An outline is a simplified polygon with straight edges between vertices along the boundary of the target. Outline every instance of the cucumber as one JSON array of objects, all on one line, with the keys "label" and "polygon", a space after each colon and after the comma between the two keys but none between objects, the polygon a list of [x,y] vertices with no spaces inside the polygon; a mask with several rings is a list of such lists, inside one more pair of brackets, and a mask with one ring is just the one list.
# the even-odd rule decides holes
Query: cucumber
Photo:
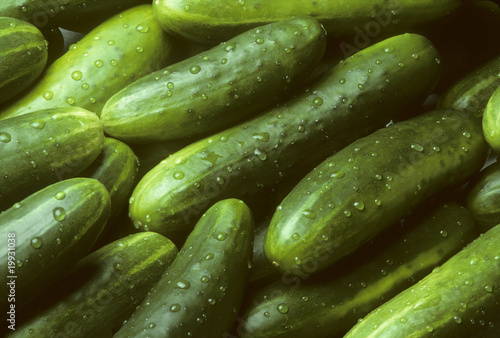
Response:
[{"label": "cucumber", "polygon": [[224,2],[218,1],[184,0],[158,0],[153,3],[153,10],[158,21],[165,31],[185,38],[209,43],[224,41],[250,28],[300,15],[308,15],[312,16],[322,23],[331,37],[354,35],[364,29],[371,36],[378,35],[382,30],[387,33],[398,34],[407,32],[412,26],[441,18],[459,7],[462,2],[458,0],[424,1],[401,0],[397,1],[358,1],[354,2],[349,0],[331,1],[320,0],[309,2],[298,0],[293,0],[285,2],[252,0]]},{"label": "cucumber", "polygon": [[240,199],[226,199],[218,202],[209,208],[201,218],[181,249],[177,257],[143,301],[114,337],[220,337],[231,328],[239,310],[247,280],[252,251],[253,231],[254,224],[250,210]]},{"label": "cucumber", "polygon": [[52,184],[29,196],[0,214],[0,234],[8,243],[8,250],[2,250],[0,260],[6,263],[8,269],[0,278],[4,290],[8,290],[7,297],[2,297],[0,303],[4,309],[14,308],[14,312],[23,306],[35,296],[43,292],[45,288],[66,273],[68,269],[86,255],[95,242],[102,230],[109,216],[110,206],[110,199],[109,194],[105,187],[95,179],[85,178],[72,178]]},{"label": "cucumber", "polygon": [[[486,140],[496,154],[500,154],[500,81],[499,81],[496,88],[488,100],[483,114],[482,123],[483,130],[484,136]],[[498,77],[500,80],[500,65],[499,70]]]},{"label": "cucumber", "polygon": [[498,325],[498,310],[500,303],[500,253],[498,244],[500,240],[500,226],[495,226],[459,252],[415,285],[403,291],[370,313],[347,333],[346,338],[357,337],[426,337],[430,336],[439,337],[468,337],[472,336],[485,337],[497,337],[500,332]]},{"label": "cucumber", "polygon": [[173,40],[163,32],[156,22],[152,12],[151,5],[142,5],[130,9],[109,19],[94,29],[75,44],[70,47],[68,51],[49,66],[39,82],[24,95],[0,112],[0,119],[4,119],[36,110],[57,107],[79,106],[95,113],[99,112],[109,97],[132,82],[145,75],[162,68],[169,64],[174,53]]},{"label": "cucumber", "polygon": [[438,109],[453,109],[466,111],[478,117],[482,117],[485,108],[489,99],[497,87],[500,86],[500,55],[497,56],[473,70],[453,84],[441,97],[437,106]]},{"label": "cucumber", "polygon": [[13,97],[27,88],[40,76],[46,65],[48,57],[48,53],[47,42],[43,34],[35,26],[20,20],[14,18],[4,17],[0,14],[0,104]]},{"label": "cucumber", "polygon": [[85,257],[72,269],[70,274],[59,280],[41,297],[37,299],[35,305],[39,308],[41,302],[45,307],[42,311],[22,324],[8,338],[31,336],[44,337],[110,337],[133,312],[136,307],[161,277],[168,266],[172,263],[178,251],[175,245],[168,239],[156,233],[150,232],[131,235],[107,245]]},{"label": "cucumber", "polygon": [[50,184],[63,179],[74,177],[92,163],[101,152],[104,140],[102,125],[96,115],[84,109],[75,107],[67,107],[42,110],[0,121],[0,151],[2,155],[1,159],[0,176],[2,180],[0,187],[0,211],[10,207],[21,199]]},{"label": "cucumber", "polygon": [[305,276],[301,278],[284,275],[277,281],[252,295],[243,309],[238,320],[237,332],[240,337],[335,337],[344,335],[362,317],[384,302],[415,283],[460,250],[467,244],[477,237],[477,230],[471,214],[466,208],[454,202],[449,202],[444,204],[428,206],[416,210],[413,215],[404,218],[353,255],[318,276]]},{"label": "cucumber", "polygon": [[239,198],[250,204],[267,198],[270,189],[302,176],[325,158],[356,139],[384,126],[409,104],[414,106],[422,103],[434,86],[439,76],[438,53],[424,36],[411,34],[405,34],[393,37],[367,48],[338,64],[295,97],[277,107],[271,108],[255,118],[190,144],[166,158],[144,176],[135,188],[131,198],[130,215],[137,228],[161,233],[175,241],[173,237],[184,237],[192,228],[194,222],[208,206],[223,198]]},{"label": "cucumber", "polygon": [[481,232],[485,232],[500,223],[500,162],[497,160],[483,169],[475,179],[474,181],[470,182],[471,187],[470,188],[466,195],[466,206],[470,211],[475,219]]},{"label": "cucumber", "polygon": [[360,246],[391,225],[407,212],[443,190],[463,182],[481,169],[487,158],[489,148],[482,134],[480,120],[464,112],[449,110],[435,110],[404,121],[396,123],[355,141],[319,164],[297,184],[276,209],[266,234],[264,249],[267,258],[282,272],[306,274],[323,269],[356,250]]},{"label": "cucumber", "polygon": [[100,115],[105,131],[114,138],[129,142],[149,142],[184,138],[224,129],[253,115],[272,105],[311,72],[321,59],[326,48],[326,40],[324,28],[314,18],[304,17],[285,20],[256,28],[243,33],[211,49],[152,73],[134,82],[111,97],[105,105]]}]

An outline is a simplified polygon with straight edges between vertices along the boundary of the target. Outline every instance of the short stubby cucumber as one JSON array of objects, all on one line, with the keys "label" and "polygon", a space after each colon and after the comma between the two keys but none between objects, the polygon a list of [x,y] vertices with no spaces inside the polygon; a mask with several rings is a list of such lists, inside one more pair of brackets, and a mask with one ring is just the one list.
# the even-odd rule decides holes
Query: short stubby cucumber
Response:
[{"label": "short stubby cucumber", "polygon": [[355,35],[360,29],[380,34],[382,30],[387,33],[398,34],[406,32],[413,26],[435,20],[445,16],[459,7],[462,2],[458,0],[424,1],[403,0],[397,1],[355,1],[347,0],[327,1],[323,0],[313,1],[290,0],[286,2],[252,0],[223,2],[219,1],[183,0],[156,0],[153,5],[154,14],[165,31],[187,38],[203,42],[217,42],[224,41],[244,31],[257,26],[301,15],[309,15],[320,21],[328,31],[328,35],[334,37]]},{"label": "short stubby cucumber", "polygon": [[498,311],[500,304],[500,251],[498,243],[500,242],[500,226],[496,226],[471,243],[415,285],[407,289],[374,310],[348,332],[346,338],[364,337],[368,338],[377,337],[390,338],[395,337],[497,337],[500,332],[498,320]]},{"label": "short stubby cucumber", "polygon": [[482,117],[486,106],[490,97],[500,84],[500,55],[495,58],[480,66],[466,75],[451,86],[441,97],[437,106],[438,109],[453,109],[466,111],[478,117]]},{"label": "short stubby cucumber", "polygon": [[143,177],[132,194],[129,211],[136,227],[161,233],[169,237],[188,232],[197,218],[211,205],[220,199],[233,197],[242,199],[247,203],[266,199],[268,190],[284,183],[292,177],[301,177],[324,159],[351,142],[380,128],[397,117],[406,105],[419,105],[424,101],[439,78],[440,68],[438,53],[429,40],[420,35],[405,34],[395,36],[373,45],[341,62],[293,98],[243,123],[197,141],[179,150],[161,162]]},{"label": "short stubby cucumber", "polygon": [[480,120],[464,112],[449,110],[435,110],[404,121],[396,123],[355,141],[326,159],[302,179],[284,199],[276,209],[265,238],[264,247],[266,256],[280,271],[300,274],[312,269],[321,270],[349,254],[427,199],[444,189],[463,182],[481,169],[487,158],[489,148],[482,134]]},{"label": "short stubby cucumber", "polygon": [[382,234],[374,239],[372,244],[367,245],[346,260],[317,276],[294,276],[283,275],[281,279],[266,287],[250,297],[238,320],[237,336],[250,337],[341,337],[362,317],[378,306],[412,285],[443,263],[467,244],[476,238],[478,234],[473,217],[465,207],[453,202],[420,208],[413,216],[406,217]]},{"label": "short stubby cucumber", "polygon": [[212,205],[200,219],[182,247],[177,257],[143,301],[114,337],[220,337],[231,328],[239,310],[247,283],[249,268],[252,256],[252,245],[254,234],[254,222],[250,209],[243,201],[235,199],[225,199]]},{"label": "short stubby cucumber", "polygon": [[111,18],[95,28],[76,43],[72,45],[66,53],[49,66],[35,86],[0,112],[0,119],[4,119],[40,109],[58,107],[78,106],[89,110],[95,113],[100,112],[106,101],[114,94],[129,84],[147,74],[167,66],[173,58],[174,50],[172,38],[163,32],[156,22],[153,16],[151,5],[142,5],[130,9]]},{"label": "short stubby cucumber", "polygon": [[308,17],[286,20],[252,29],[233,38],[207,51],[173,64],[161,70],[152,73],[127,86],[108,100],[100,114],[105,131],[110,135],[121,140],[133,142],[147,142],[183,138],[223,129],[261,111],[274,103],[310,73],[321,59],[326,48],[326,38],[324,29],[315,19]]},{"label": "short stubby cucumber", "polygon": [[13,97],[27,88],[40,76],[46,65],[48,57],[48,46],[44,36],[40,30],[34,26],[26,22],[13,18],[7,17],[3,17],[0,11],[0,104]]},{"label": "short stubby cucumber", "polygon": [[3,287],[11,297],[2,297],[1,304],[4,308],[8,308],[12,304],[19,308],[45,290],[47,286],[56,281],[70,268],[86,255],[98,238],[109,216],[110,208],[110,199],[109,194],[105,187],[95,179],[85,178],[73,178],[55,183],[29,196],[0,214],[0,235],[11,243],[8,250],[3,250],[0,259],[6,268],[6,272],[0,278]]},{"label": "short stubby cucumber", "polygon": [[[486,140],[496,154],[500,154],[500,81],[498,81],[497,87],[492,94],[488,100],[483,114],[482,123],[483,130],[484,136]],[[500,80],[500,65],[499,70],[498,77]]]},{"label": "short stubby cucumber", "polygon": [[68,275],[60,279],[44,294],[37,298],[33,306],[39,308],[42,304],[45,308],[28,320],[20,324],[8,338],[33,336],[42,337],[112,337],[113,333],[117,331],[163,274],[176,257],[178,250],[172,242],[163,236],[153,232],[134,234],[113,242],[88,255],[78,262]]},{"label": "short stubby cucumber", "polygon": [[76,107],[67,107],[42,110],[0,121],[0,211],[9,207],[19,200],[52,183],[75,176],[91,164],[101,152],[104,140],[103,129],[98,117],[94,114],[84,109]]}]

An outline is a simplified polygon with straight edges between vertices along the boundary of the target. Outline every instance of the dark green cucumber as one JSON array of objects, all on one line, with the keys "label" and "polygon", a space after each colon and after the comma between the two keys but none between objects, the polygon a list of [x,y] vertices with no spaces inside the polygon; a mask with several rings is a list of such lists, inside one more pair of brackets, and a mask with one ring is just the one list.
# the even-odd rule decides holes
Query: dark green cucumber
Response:
[{"label": "dark green cucumber", "polygon": [[158,281],[176,256],[178,251],[175,245],[168,239],[156,233],[149,232],[131,235],[111,243],[85,257],[72,269],[71,273],[59,280],[41,297],[37,299],[35,305],[40,308],[39,302],[46,306],[42,311],[19,326],[8,338],[33,336],[42,337],[112,337],[113,333],[117,331],[125,320],[132,314],[135,308]]},{"label": "dark green cucumber", "polygon": [[357,320],[416,282],[452,256],[478,236],[473,217],[468,210],[459,204],[453,202],[431,207],[426,206],[415,211],[412,216],[406,217],[392,227],[346,260],[317,276],[292,277],[287,275],[251,296],[239,319],[238,334],[243,337],[340,337],[356,324]]},{"label": "dark green cucumber", "polygon": [[9,243],[8,248],[1,253],[0,259],[8,268],[0,278],[4,290],[9,297],[2,297],[1,304],[4,309],[9,308],[13,306],[18,309],[44,290],[47,286],[55,281],[77,262],[86,255],[100,234],[109,216],[110,206],[110,199],[109,194],[105,187],[95,179],[85,178],[72,178],[55,183],[31,195],[0,214],[0,236]]},{"label": "dark green cucumber", "polygon": [[[500,154],[500,81],[498,81],[497,87],[492,94],[488,100],[483,114],[482,123],[483,130],[484,136],[486,140],[496,154]],[[500,65],[499,70],[498,77],[500,80]]]},{"label": "dark green cucumber", "polygon": [[498,325],[498,311],[500,304],[500,226],[496,226],[475,240],[415,285],[403,291],[393,298],[374,310],[348,332],[345,338],[364,337],[368,338],[375,337],[469,337],[473,336],[484,337],[497,337],[500,332]]},{"label": "dark green cucumber", "polygon": [[485,232],[500,223],[500,162],[497,160],[482,170],[473,182],[472,180],[470,189],[467,193],[466,200],[466,206],[470,211],[475,219],[481,232]]},{"label": "dark green cucumber", "polygon": [[500,55],[478,67],[453,84],[441,97],[436,108],[441,109],[454,109],[466,111],[478,117],[482,117],[485,108],[489,99],[497,87],[500,86]]},{"label": "dark green cucumber", "polygon": [[143,177],[132,194],[130,213],[136,227],[161,233],[170,237],[185,234],[193,227],[193,218],[197,219],[208,206],[223,198],[239,198],[248,203],[266,198],[270,189],[292,178],[301,177],[325,158],[356,139],[384,126],[409,104],[414,106],[422,103],[434,86],[439,76],[440,66],[436,61],[438,53],[423,35],[405,34],[390,38],[372,46],[342,61],[295,97],[279,106],[275,107],[248,121],[193,143],[176,152],[160,163]]},{"label": "dark green cucumber", "polygon": [[207,51],[173,64],[161,70],[152,73],[134,82],[111,97],[105,105],[100,115],[105,131],[110,135],[121,140],[132,142],[148,142],[183,138],[224,129],[253,115],[274,104],[313,70],[321,59],[326,48],[326,38],[324,28],[312,17],[303,17],[282,21],[252,29],[233,38]]},{"label": "dark green cucumber", "polygon": [[458,0],[424,1],[401,0],[397,1],[354,1],[349,0],[327,1],[323,0],[313,1],[290,0],[285,2],[252,0],[245,0],[225,2],[218,1],[184,0],[158,0],[153,3],[154,13],[161,26],[168,32],[193,40],[208,42],[217,42],[224,41],[250,28],[300,15],[309,15],[319,20],[326,28],[329,36],[335,37],[355,34],[360,31],[364,34],[364,30],[371,36],[378,35],[382,31],[397,34],[407,32],[412,26],[441,18],[459,7],[462,2]]},{"label": "dark green cucumber", "polygon": [[52,183],[75,176],[91,164],[98,156],[102,149],[104,138],[102,126],[96,115],[84,109],[75,107],[68,107],[43,110],[0,121],[0,150],[1,154],[0,163],[0,211],[5,209],[34,192]]},{"label": "dark green cucumber", "polygon": [[174,53],[173,40],[160,29],[153,16],[151,5],[141,5],[133,8],[111,18],[94,29],[75,44],[71,46],[67,52],[49,66],[39,82],[24,95],[0,112],[0,119],[6,118],[45,108],[77,106],[87,109],[95,113],[100,111],[109,97],[140,77],[167,66],[172,58]]},{"label": "dark green cucumber", "polygon": [[355,141],[319,164],[297,184],[281,203],[273,216],[265,239],[264,248],[266,256],[280,271],[300,274],[323,269],[349,254],[427,199],[444,189],[463,182],[481,169],[487,158],[489,148],[482,134],[480,120],[464,112],[449,110],[435,110],[408,120],[396,123]]},{"label": "dark green cucumber", "polygon": [[38,78],[46,66],[48,55],[47,43],[44,36],[38,28],[26,22],[14,18],[4,17],[0,14],[0,104],[13,97],[27,88]]},{"label": "dark green cucumber", "polygon": [[218,202],[209,208],[195,226],[173,263],[132,315],[124,324],[114,337],[220,337],[231,328],[239,310],[246,284],[252,252],[253,230],[254,224],[250,210],[241,200],[227,199]]}]

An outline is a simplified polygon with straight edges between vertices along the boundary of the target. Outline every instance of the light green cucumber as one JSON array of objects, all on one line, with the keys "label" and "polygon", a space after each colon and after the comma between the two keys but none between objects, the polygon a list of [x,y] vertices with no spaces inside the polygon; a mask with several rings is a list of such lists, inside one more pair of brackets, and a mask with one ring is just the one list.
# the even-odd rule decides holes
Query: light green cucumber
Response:
[{"label": "light green cucumber", "polygon": [[157,0],[153,4],[154,13],[160,24],[166,31],[189,39],[207,42],[219,42],[224,41],[250,28],[300,15],[310,15],[322,23],[328,31],[328,35],[334,37],[350,35],[356,35],[360,31],[373,37],[383,32],[398,34],[406,32],[413,26],[435,20],[445,16],[459,7],[462,2],[458,0],[422,1],[407,0],[391,1],[355,1],[347,0],[327,1],[323,0],[313,1],[290,0],[285,2],[252,0],[239,1],[165,0]]},{"label": "light green cucumber", "polygon": [[40,76],[46,65],[48,57],[47,41],[42,33],[38,28],[31,24],[17,19],[3,16],[0,11],[0,104],[13,97],[27,88]]},{"label": "light green cucumber", "polygon": [[129,337],[220,337],[231,328],[239,310],[247,281],[252,252],[252,245],[254,234],[254,223],[250,209],[239,199],[226,199],[218,202],[209,208],[200,219],[182,247],[177,257],[143,301],[114,337],[116,338]]},{"label": "light green cucumber", "polygon": [[172,39],[160,29],[153,16],[151,5],[141,5],[125,11],[109,19],[91,31],[69,49],[66,53],[51,64],[41,78],[39,82],[24,95],[0,111],[0,119],[4,119],[29,112],[46,108],[76,106],[87,109],[95,113],[100,112],[107,99],[127,85],[143,76],[166,66],[170,63],[174,51]]},{"label": "light green cucumber", "polygon": [[367,315],[347,333],[346,338],[364,337],[368,338],[377,337],[389,338],[396,337],[497,337],[500,332],[498,320],[498,310],[500,306],[500,251],[498,243],[500,242],[500,226],[495,226],[452,257],[415,285],[403,291]]},{"label": "light green cucumber", "polygon": [[101,152],[104,140],[103,129],[98,117],[94,114],[84,109],[76,107],[67,107],[42,110],[0,121],[0,211],[5,209],[38,190],[58,181],[76,176],[93,162]]},{"label": "light green cucumber", "polygon": [[247,203],[267,200],[270,190],[303,176],[324,159],[353,141],[372,132],[408,111],[407,107],[421,105],[439,78],[440,65],[436,60],[440,56],[429,40],[420,35],[403,34],[382,41],[342,61],[291,99],[278,106],[267,110],[255,118],[190,144],[166,158],[144,176],[135,188],[131,198],[130,214],[137,228],[159,232],[170,238],[186,236],[192,228],[195,220],[211,205],[220,199],[233,197],[242,199]]},{"label": "light green cucumber", "polygon": [[[488,100],[483,114],[482,123],[484,137],[495,153],[500,154],[500,80],[498,85]],[[499,80],[500,78],[500,67],[499,69]]]},{"label": "light green cucumber", "polygon": [[21,323],[14,333],[7,336],[11,338],[32,336],[45,337],[112,337],[122,324],[133,312],[135,308],[158,281],[175,258],[178,251],[175,245],[168,239],[156,233],[150,232],[131,235],[111,243],[88,255],[78,262],[68,275],[60,279],[46,292],[32,304],[40,311],[27,321]]},{"label": "light green cucumber", "polygon": [[320,61],[326,48],[326,40],[324,28],[314,19],[307,16],[278,22],[249,30],[207,51],[173,64],[163,69],[148,75],[129,85],[111,97],[105,105],[100,115],[105,131],[114,138],[130,142],[149,142],[184,138],[224,129],[260,112],[265,108],[277,103],[292,88],[306,77]]},{"label": "light green cucumber", "polygon": [[404,121],[398,122],[357,140],[326,159],[302,179],[284,199],[277,208],[271,221],[264,243],[265,256],[282,272],[301,274],[324,269],[355,250],[417,206],[444,189],[460,184],[481,169],[487,158],[488,146],[482,134],[480,120],[464,112],[449,110],[435,110]]}]

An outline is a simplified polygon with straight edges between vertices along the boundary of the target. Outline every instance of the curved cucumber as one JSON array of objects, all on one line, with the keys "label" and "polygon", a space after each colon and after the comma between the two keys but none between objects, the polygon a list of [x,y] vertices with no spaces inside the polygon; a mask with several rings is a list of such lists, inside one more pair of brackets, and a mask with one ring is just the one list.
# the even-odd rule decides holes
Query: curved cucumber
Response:
[{"label": "curved cucumber", "polygon": [[83,258],[72,270],[70,274],[62,278],[36,301],[37,308],[40,301],[46,307],[32,318],[20,325],[10,337],[25,337],[30,335],[40,337],[67,337],[71,336],[86,337],[110,337],[133,312],[135,308],[157,282],[174,259],[178,251],[174,244],[166,238],[156,233],[149,232],[131,235],[111,243]]},{"label": "curved cucumber", "polygon": [[313,18],[305,17],[286,20],[256,28],[241,34],[209,50],[148,75],[126,87],[109,99],[100,114],[105,131],[113,137],[130,142],[147,142],[183,138],[223,129],[256,114],[276,102],[291,88],[309,74],[319,62],[326,48],[326,40],[324,28]]},{"label": "curved cucumber", "polygon": [[0,178],[0,210],[4,210],[28,195],[48,185],[63,179],[74,177],[92,163],[100,153],[103,145],[104,137],[102,126],[96,115],[84,109],[75,107],[67,107],[42,110],[0,121],[0,151],[1,155]]},{"label": "curved cucumber", "polygon": [[173,40],[160,29],[153,16],[151,5],[141,5],[133,8],[111,18],[94,29],[75,44],[70,47],[69,51],[52,63],[40,79],[40,81],[24,95],[0,112],[0,119],[5,119],[10,117],[24,114],[31,111],[56,107],[78,106],[96,113],[100,111],[109,97],[132,82],[145,75],[168,65],[173,57]]},{"label": "curved cucumber", "polygon": [[250,28],[300,15],[310,15],[322,23],[328,31],[328,35],[334,37],[341,35],[352,35],[356,33],[356,29],[364,28],[368,31],[382,31],[397,34],[407,32],[413,25],[427,22],[443,17],[460,6],[461,1],[457,0],[425,1],[402,0],[398,1],[354,1],[347,0],[327,1],[323,0],[313,1],[290,0],[285,2],[252,0],[223,2],[219,1],[183,0],[159,0],[154,2],[153,7],[155,15],[163,29],[171,33],[193,40],[208,42],[217,42],[224,41]]},{"label": "curved cucumber", "polygon": [[454,202],[431,207],[426,206],[415,211],[414,216],[406,217],[379,236],[374,239],[373,243],[362,248],[351,257],[316,277],[305,276],[293,278],[287,275],[251,296],[242,312],[238,332],[242,337],[336,337],[345,334],[362,317],[384,302],[415,283],[460,250],[478,236],[474,220],[467,209]]},{"label": "curved cucumber", "polygon": [[387,39],[364,50],[341,62],[295,97],[277,107],[268,110],[259,116],[241,124],[195,142],[176,152],[160,163],[143,177],[134,190],[129,211],[136,227],[162,233],[168,237],[184,235],[192,228],[193,221],[210,205],[221,199],[233,197],[242,199],[249,203],[267,198],[269,190],[290,180],[304,175],[325,158],[356,139],[384,126],[409,104],[414,105],[422,104],[439,77],[440,65],[436,62],[437,52],[425,37],[412,34],[404,34]]},{"label": "curved cucumber", "polygon": [[[499,80],[497,87],[494,91],[491,96],[488,100],[483,114],[482,123],[483,131],[485,139],[495,152],[495,153],[500,154],[500,82]],[[500,65],[499,67],[499,79],[500,77]]]},{"label": "curved cucumber", "polygon": [[7,262],[8,272],[1,275],[0,281],[4,286],[10,283],[15,287],[9,288],[9,297],[2,297],[1,304],[4,309],[13,306],[17,308],[24,305],[35,296],[43,292],[45,288],[66,273],[68,269],[86,255],[100,234],[109,216],[110,208],[110,201],[109,194],[105,187],[95,179],[85,178],[73,178],[55,183],[31,195],[0,214],[0,236],[9,241],[9,250],[2,250],[0,261]]},{"label": "curved cucumber", "polygon": [[40,76],[46,65],[48,57],[47,43],[43,34],[34,26],[18,19],[7,17],[3,17],[0,11],[0,103],[4,102],[26,89],[30,85]]},{"label": "curved cucumber", "polygon": [[247,281],[254,233],[254,222],[249,208],[241,200],[227,199],[218,202],[209,208],[195,226],[173,263],[137,309],[117,333],[114,337],[182,337],[186,336],[203,337],[220,337],[231,328],[240,306]]},{"label": "curved cucumber", "polygon": [[436,110],[405,121],[396,123],[355,141],[318,165],[295,186],[278,207],[271,221],[264,243],[264,249],[267,257],[280,271],[301,274],[312,270],[321,270],[349,254],[427,199],[444,189],[462,182],[481,169],[487,158],[488,146],[482,135],[480,120],[460,111]]},{"label": "curved cucumber", "polygon": [[364,337],[382,337],[386,338],[397,337],[453,337],[469,337],[473,335],[480,337],[496,337],[500,331],[498,324],[498,309],[500,302],[500,252],[498,244],[500,240],[500,226],[496,226],[471,243],[415,285],[403,291],[393,298],[374,310],[348,332],[345,338]]},{"label": "curved cucumber", "polygon": [[485,108],[489,99],[498,86],[500,86],[500,55],[478,67],[460,79],[442,95],[437,106],[438,109],[453,109],[466,111],[478,117],[482,117]]}]

